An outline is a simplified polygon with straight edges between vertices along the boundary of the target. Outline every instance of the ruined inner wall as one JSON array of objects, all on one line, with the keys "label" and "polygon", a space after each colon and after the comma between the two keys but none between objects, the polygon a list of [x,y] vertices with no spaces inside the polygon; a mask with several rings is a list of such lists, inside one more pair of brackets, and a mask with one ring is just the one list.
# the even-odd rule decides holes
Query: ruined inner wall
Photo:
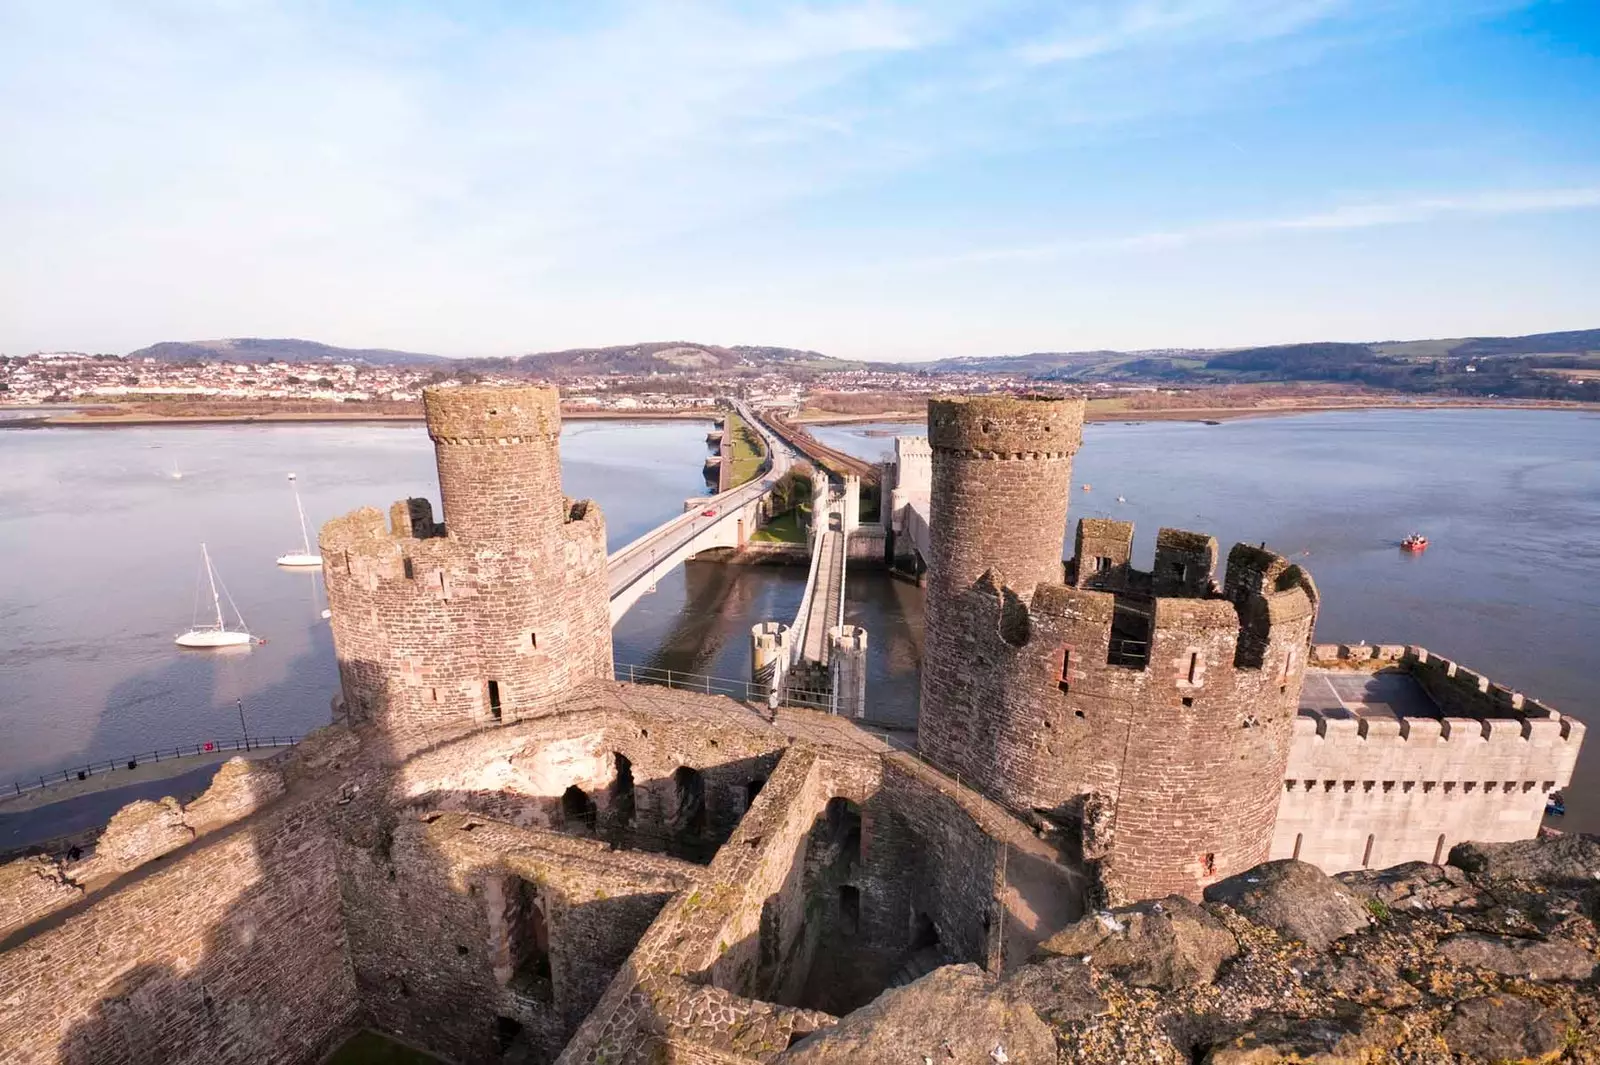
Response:
[{"label": "ruined inner wall", "polygon": [[[816,990],[804,985],[835,975],[825,967],[834,948],[857,960],[907,957],[924,916],[946,958],[999,967],[1001,862],[1007,836],[1047,853],[1026,827],[968,789],[962,789],[909,756],[847,743],[819,747],[802,743],[787,750],[770,780],[700,884],[669,902],[558,1061],[571,1064],[638,1060],[770,1061],[792,1038],[833,1021],[827,1014],[787,1004]],[[847,800],[860,810],[859,859],[841,865],[819,834],[828,832],[830,805]],[[841,886],[859,891],[859,925],[842,927],[838,903]],[[795,732],[831,721],[825,716],[798,710],[786,728]],[[833,879],[816,877],[818,861],[839,871]]]},{"label": "ruined inner wall", "polygon": [[[1584,725],[1419,648],[1409,648],[1390,662],[1367,662],[1367,666],[1406,670],[1441,702],[1440,717],[1386,717],[1303,711],[1296,721],[1274,836],[1272,858],[1299,857],[1330,873],[1416,861],[1442,862],[1454,845],[1467,841],[1500,842],[1533,838],[1538,832],[1550,791],[1569,785],[1585,732]],[[1353,663],[1336,659],[1330,663],[1351,669]]]},{"label": "ruined inner wall", "polygon": [[429,430],[435,442],[445,521],[438,525],[424,500],[408,500],[393,506],[389,528],[370,507],[327,523],[320,538],[345,705],[352,721],[375,723],[387,739],[393,761],[451,734],[544,712],[579,682],[611,674],[611,652],[604,521],[595,503],[570,501],[561,494],[559,471],[559,397],[552,388],[452,388],[424,390]]},{"label": "ruined inner wall", "polygon": [[333,845],[319,818],[331,796],[319,793],[285,800],[249,820],[206,837],[174,856],[135,870],[100,892],[5,941],[0,965],[0,1059],[12,1065],[87,1065],[104,1062],[224,1063],[301,1062],[315,1060],[354,1024],[360,1007],[345,950]]},{"label": "ruined inner wall", "polygon": [[[1124,561],[1114,562],[1105,579],[1119,591],[1041,583],[1020,618],[1002,590],[981,580],[965,597],[971,684],[978,708],[967,733],[969,762],[994,793],[1013,807],[1037,809],[1077,828],[1086,860],[1097,863],[1102,884],[1113,901],[1178,894],[1196,897],[1205,884],[1264,861],[1270,848],[1315,607],[1308,577],[1276,556],[1264,561],[1256,548],[1237,548],[1230,554],[1229,597],[1213,587],[1214,540],[1163,529],[1154,572],[1135,571]],[[1131,530],[1100,528],[1081,538],[1106,544],[1107,558],[1119,558],[1112,545],[1131,541]],[[1150,595],[1159,581],[1174,594]]]},{"label": "ruined inner wall", "polygon": [[341,845],[340,863],[351,957],[365,1009],[377,1027],[457,1061],[496,1061],[516,1026],[537,1061],[552,1059],[603,993],[659,910],[673,895],[693,885],[700,869],[661,856],[615,852],[603,844],[505,825],[473,815],[435,813],[401,818],[380,846]]},{"label": "ruined inner wall", "polygon": [[931,534],[918,744],[931,759],[990,792],[995,782],[985,758],[972,756],[973,729],[985,713],[982,685],[973,682],[996,667],[984,649],[987,633],[978,630],[993,621],[973,617],[963,604],[966,593],[983,574],[992,570],[1002,597],[1024,608],[1037,583],[1060,583],[1072,460],[1080,442],[1084,401],[1003,397],[969,397],[929,401],[929,441],[932,454]]}]

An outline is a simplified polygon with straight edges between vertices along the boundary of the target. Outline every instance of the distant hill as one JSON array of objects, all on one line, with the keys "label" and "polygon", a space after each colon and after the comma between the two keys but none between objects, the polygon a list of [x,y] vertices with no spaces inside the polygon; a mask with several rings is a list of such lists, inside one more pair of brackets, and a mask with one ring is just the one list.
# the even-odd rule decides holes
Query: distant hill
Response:
[{"label": "distant hill", "polygon": [[342,362],[375,365],[419,365],[451,361],[442,356],[384,349],[353,349],[337,347],[313,341],[287,338],[228,338],[224,339],[181,342],[161,342],[129,353],[128,358],[150,357],[165,362],[229,361],[243,363],[283,362],[288,363]]},{"label": "distant hill", "polygon": [[602,374],[633,376],[711,372],[723,374],[758,373],[778,369],[803,372],[849,369],[866,365],[835,359],[816,352],[769,346],[724,346],[677,341],[575,349],[525,355],[507,361],[515,368],[555,380]]}]

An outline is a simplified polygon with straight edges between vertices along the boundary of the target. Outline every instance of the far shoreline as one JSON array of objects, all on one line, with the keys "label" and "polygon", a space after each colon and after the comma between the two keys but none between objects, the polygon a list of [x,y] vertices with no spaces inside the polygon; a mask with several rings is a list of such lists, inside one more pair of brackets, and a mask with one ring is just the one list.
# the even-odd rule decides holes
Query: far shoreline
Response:
[{"label": "far shoreline", "polygon": [[[1554,411],[1600,413],[1600,404],[1560,401],[1476,401],[1468,399],[1399,402],[1375,399],[1335,403],[1301,403],[1248,407],[1194,407],[1159,409],[1095,409],[1092,399],[1084,420],[1091,423],[1181,421],[1209,423],[1258,418],[1284,417],[1330,412],[1369,411],[1493,410]],[[193,415],[159,415],[142,412],[125,416],[93,416],[76,407],[71,414],[52,414],[35,406],[0,407],[0,411],[40,411],[37,417],[0,418],[0,429],[74,428],[105,429],[164,426],[191,427],[262,424],[422,425],[425,420],[421,413],[265,411],[248,413]],[[563,421],[712,421],[721,415],[717,409],[691,409],[671,411],[562,411]],[[916,424],[927,420],[924,410],[858,414],[801,415],[791,419],[795,425],[826,426],[884,423]]]},{"label": "far shoreline", "polygon": [[[373,412],[264,412],[255,413],[192,415],[155,415],[143,412],[131,415],[95,416],[78,413],[58,415],[43,413],[36,417],[0,418],[0,429],[74,428],[111,429],[128,427],[185,426],[201,427],[222,425],[269,424],[421,425],[426,422],[423,413],[388,414]],[[674,411],[600,411],[562,412],[562,421],[712,421],[721,416],[716,409]],[[0,405],[0,414],[9,409],[33,411],[36,407],[8,408]]]},{"label": "far shoreline", "polygon": [[[1556,401],[1498,402],[1481,402],[1466,400],[1419,402],[1385,402],[1379,401],[1318,404],[1292,404],[1256,407],[1205,407],[1144,410],[1097,410],[1091,405],[1086,412],[1085,421],[1092,423],[1170,421],[1188,421],[1210,423],[1257,418],[1284,417],[1329,412],[1368,411],[1493,410],[1556,411],[1600,413],[1600,404]],[[793,424],[811,426],[834,426],[881,423],[918,423],[926,420],[926,412],[895,411],[882,414],[803,416],[792,419]]]}]

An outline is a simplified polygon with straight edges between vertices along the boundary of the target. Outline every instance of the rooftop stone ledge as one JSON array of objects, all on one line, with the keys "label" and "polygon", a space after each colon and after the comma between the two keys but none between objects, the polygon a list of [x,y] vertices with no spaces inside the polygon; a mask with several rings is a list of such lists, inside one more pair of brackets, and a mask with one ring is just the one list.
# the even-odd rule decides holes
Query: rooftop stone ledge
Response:
[{"label": "rooftop stone ledge", "polygon": [[997,455],[1044,454],[1072,454],[1080,446],[1085,406],[1084,399],[1043,397],[977,396],[930,399],[928,408],[930,448],[979,452]]},{"label": "rooftop stone ledge", "polygon": [[559,391],[554,387],[532,386],[431,386],[423,389],[423,400],[428,431],[435,442],[470,441],[486,443],[534,438],[552,441],[559,435],[561,424]]}]

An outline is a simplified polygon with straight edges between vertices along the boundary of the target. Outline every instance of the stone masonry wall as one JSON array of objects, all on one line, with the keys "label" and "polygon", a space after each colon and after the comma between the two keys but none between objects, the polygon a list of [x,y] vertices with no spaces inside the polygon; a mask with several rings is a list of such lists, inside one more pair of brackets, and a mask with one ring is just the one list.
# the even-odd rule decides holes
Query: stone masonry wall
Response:
[{"label": "stone masonry wall", "polygon": [[536,388],[440,388],[424,390],[429,429],[435,444],[444,509],[442,527],[422,500],[396,504],[389,529],[370,507],[326,524],[320,538],[345,701],[353,720],[376,722],[389,739],[391,760],[483,724],[544,713],[579,682],[611,674],[611,653],[604,522],[595,503],[567,500],[560,491],[559,400],[555,390]]},{"label": "stone masonry wall", "polygon": [[[428,814],[401,821],[382,847],[342,846],[340,864],[351,955],[363,1005],[379,1028],[457,1061],[498,1061],[501,1018],[518,1024],[537,1061],[550,1061],[594,1005],[662,906],[675,894],[693,885],[702,870],[665,857],[611,851],[604,844],[513,827],[467,814]],[[509,899],[535,898],[547,929],[548,977],[517,969],[515,958],[532,948],[530,929],[507,922]]]},{"label": "stone masonry wall", "polygon": [[140,869],[93,898],[11,938],[0,960],[0,1059],[11,1065],[96,1065],[103,1062],[156,1062],[201,1065],[296,1063],[312,1060],[353,1023],[358,1011],[354,982],[345,955],[333,846],[320,827],[320,793],[203,838],[178,856]]},{"label": "stone masonry wall", "polygon": [[[1195,597],[1155,597],[1040,583],[1023,610],[1008,590],[982,579],[957,602],[967,623],[947,653],[966,664],[962,682],[974,708],[967,721],[961,776],[1015,808],[1049,810],[1056,819],[1080,825],[1084,857],[1098,862],[1103,885],[1113,899],[1199,894],[1205,884],[1265,860],[1270,848],[1315,606],[1301,572],[1279,559],[1266,582],[1252,554],[1247,571],[1230,575],[1234,599],[1214,591],[1207,560],[1216,553],[1210,538],[1164,530],[1170,587],[1205,591]],[[1123,608],[1147,620],[1143,639],[1132,639],[1117,627]],[[1085,537],[1088,542],[1121,543],[1132,534],[1101,527]],[[1124,585],[1150,587],[1154,578],[1117,563]],[[1171,561],[1182,556],[1181,576]]]},{"label": "stone masonry wall", "polygon": [[969,616],[961,601],[980,576],[992,570],[1002,596],[1024,607],[1037,583],[1060,583],[1073,455],[1080,444],[1083,400],[1034,400],[1005,397],[972,397],[929,401],[929,441],[932,453],[931,534],[918,744],[931,758],[954,771],[980,777],[984,762],[972,752],[974,727],[982,713],[983,688],[972,679],[987,674],[995,664],[972,658],[973,625],[985,622]]}]

